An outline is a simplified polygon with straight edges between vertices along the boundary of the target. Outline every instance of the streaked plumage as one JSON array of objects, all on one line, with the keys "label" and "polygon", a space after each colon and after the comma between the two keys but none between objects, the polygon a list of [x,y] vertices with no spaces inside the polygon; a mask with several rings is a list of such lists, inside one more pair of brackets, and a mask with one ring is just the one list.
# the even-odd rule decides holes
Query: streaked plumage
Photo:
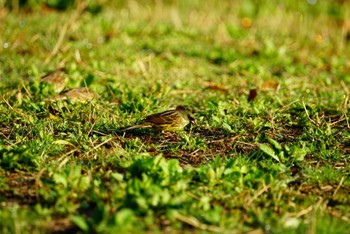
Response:
[{"label": "streaked plumage", "polygon": [[68,90],[65,91],[54,97],[50,99],[51,101],[62,100],[69,100],[72,102],[86,102],[91,101],[95,98],[97,97],[97,96],[94,91],[90,90],[89,88],[83,87],[81,88],[75,88]]},{"label": "streaked plumage", "polygon": [[65,69],[62,68],[49,73],[45,75],[40,78],[40,82],[46,83],[53,86],[55,91],[58,93],[60,93],[65,88],[66,84],[66,76]]},{"label": "streaked plumage", "polygon": [[161,131],[175,131],[183,129],[187,125],[192,122],[195,122],[189,111],[185,108],[181,106],[179,106],[175,109],[166,111],[159,113],[153,114],[148,116],[139,124],[129,127],[125,128],[124,131],[133,129],[142,128],[150,128]]}]

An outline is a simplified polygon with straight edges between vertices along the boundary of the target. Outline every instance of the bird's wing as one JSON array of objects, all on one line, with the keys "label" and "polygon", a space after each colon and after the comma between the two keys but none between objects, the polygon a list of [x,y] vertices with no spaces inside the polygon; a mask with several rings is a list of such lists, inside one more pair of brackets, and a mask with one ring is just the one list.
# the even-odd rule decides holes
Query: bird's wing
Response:
[{"label": "bird's wing", "polygon": [[144,121],[145,123],[160,124],[171,124],[177,121],[178,117],[178,116],[177,112],[173,110],[169,110],[161,113],[151,115],[146,117]]}]

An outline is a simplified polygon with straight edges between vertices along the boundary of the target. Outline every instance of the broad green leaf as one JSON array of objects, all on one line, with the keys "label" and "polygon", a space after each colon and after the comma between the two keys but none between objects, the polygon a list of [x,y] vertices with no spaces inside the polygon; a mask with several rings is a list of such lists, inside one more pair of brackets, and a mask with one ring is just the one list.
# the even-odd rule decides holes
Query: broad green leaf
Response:
[{"label": "broad green leaf", "polygon": [[261,151],[262,151],[273,158],[277,161],[280,162],[280,160],[275,152],[272,148],[265,144],[260,144],[259,146]]},{"label": "broad green leaf", "polygon": [[86,231],[90,228],[89,227],[87,223],[83,217],[81,216],[80,216],[73,215],[68,218],[81,229],[81,230]]},{"label": "broad green leaf", "polygon": [[232,132],[232,129],[230,125],[226,123],[223,123],[222,127],[226,130],[229,130],[227,131]]},{"label": "broad green leaf", "polygon": [[67,187],[67,178],[60,174],[54,174],[53,176],[53,180],[56,182],[54,183],[61,184],[65,187]]},{"label": "broad green leaf", "polygon": [[295,147],[294,149],[293,147],[292,155],[295,159],[295,160],[299,161],[303,161],[308,152],[308,151],[305,147],[299,148],[300,147]]},{"label": "broad green leaf", "polygon": [[131,209],[125,208],[117,212],[117,214],[115,216],[115,222],[120,225],[125,225],[130,222],[131,222],[134,217],[134,213]]},{"label": "broad green leaf", "polygon": [[274,148],[278,150],[282,150],[282,146],[275,140],[271,138],[268,138],[269,143],[273,145]]}]

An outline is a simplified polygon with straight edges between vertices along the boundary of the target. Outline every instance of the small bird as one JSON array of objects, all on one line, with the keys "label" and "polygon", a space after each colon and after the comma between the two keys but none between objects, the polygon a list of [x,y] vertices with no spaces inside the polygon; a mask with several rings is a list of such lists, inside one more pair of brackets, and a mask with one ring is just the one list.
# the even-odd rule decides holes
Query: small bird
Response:
[{"label": "small bird", "polygon": [[168,132],[180,130],[182,129],[190,123],[195,123],[195,120],[188,109],[182,106],[179,106],[174,109],[154,114],[148,116],[139,124],[123,129],[123,131],[125,131],[140,128],[151,128],[160,131],[164,131]]},{"label": "small bird", "polygon": [[64,68],[60,68],[60,69],[53,71],[45,75],[40,78],[40,82],[45,83],[46,83],[53,86],[56,93],[59,93],[64,90],[64,89],[66,85],[66,75],[65,70]]},{"label": "small bird", "polygon": [[54,101],[61,100],[69,100],[72,102],[89,102],[93,100],[93,99],[97,97],[97,94],[93,91],[88,88],[84,87],[79,87],[81,88],[75,88],[61,92],[60,94],[48,100]]}]

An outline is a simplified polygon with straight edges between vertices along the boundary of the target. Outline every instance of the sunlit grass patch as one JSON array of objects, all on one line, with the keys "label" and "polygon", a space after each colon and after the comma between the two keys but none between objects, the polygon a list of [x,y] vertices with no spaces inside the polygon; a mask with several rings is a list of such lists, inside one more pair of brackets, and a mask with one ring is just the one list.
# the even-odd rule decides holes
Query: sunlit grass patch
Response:
[{"label": "sunlit grass patch", "polygon": [[[0,233],[73,232],[195,232],[320,233],[345,233],[349,222],[349,165],[350,146],[349,103],[350,66],[347,56],[349,52],[349,8],[345,3],[320,1],[280,2],[179,1],[175,2],[155,1],[110,3],[98,1],[89,3],[82,1],[67,5],[14,1],[0,2],[0,22],[0,140]],[[123,130],[140,122],[149,115],[172,109],[180,105],[189,107],[196,121],[181,130],[170,133],[149,129]]]}]

